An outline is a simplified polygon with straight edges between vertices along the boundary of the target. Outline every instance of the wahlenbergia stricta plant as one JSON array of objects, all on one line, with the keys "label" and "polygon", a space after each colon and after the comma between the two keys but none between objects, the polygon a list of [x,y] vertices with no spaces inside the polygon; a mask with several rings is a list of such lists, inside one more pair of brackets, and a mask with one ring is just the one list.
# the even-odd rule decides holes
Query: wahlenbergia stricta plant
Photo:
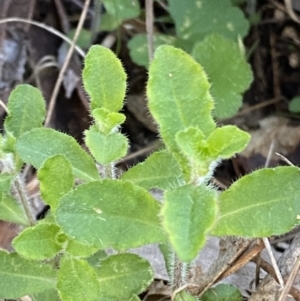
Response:
[{"label": "wahlenbergia stricta plant", "polygon": [[[0,298],[18,298],[29,294],[34,301],[55,300],[69,301],[88,300],[108,300],[112,301],[139,300],[138,296],[153,282],[154,273],[148,261],[136,255],[128,253],[128,249],[158,242],[166,257],[173,291],[185,285],[188,266],[205,244],[207,235],[224,236],[264,237],[289,231],[297,224],[300,211],[300,170],[296,167],[282,167],[258,170],[238,180],[225,192],[218,192],[209,183],[215,168],[221,160],[229,158],[244,148],[249,141],[250,135],[234,126],[217,127],[211,115],[214,105],[206,75],[201,66],[190,56],[183,51],[170,46],[159,47],[150,66],[147,93],[150,111],[159,128],[161,138],[165,144],[165,149],[151,154],[145,161],[134,166],[117,179],[114,172],[115,163],[127,153],[128,140],[118,131],[126,116],[118,112],[122,109],[126,88],[126,75],[120,62],[110,50],[100,46],[92,46],[86,57],[83,73],[84,87],[90,98],[90,111],[94,121],[85,134],[85,142],[91,154],[86,153],[72,137],[42,126],[45,115],[45,104],[40,92],[35,88],[28,85],[20,85],[11,93],[8,104],[9,113],[5,121],[5,134],[1,135],[0,219],[20,224],[23,229],[13,242],[14,252],[0,251]],[[36,167],[42,199],[52,209],[43,221],[34,221],[19,173],[24,162]],[[149,192],[152,187],[163,191],[164,197],[162,202],[157,201]],[[112,248],[118,252],[114,255],[106,255],[106,248]],[[75,185],[75,179],[79,179],[82,184]],[[184,291],[185,297],[195,298]],[[96,163],[101,166],[99,174]]]}]

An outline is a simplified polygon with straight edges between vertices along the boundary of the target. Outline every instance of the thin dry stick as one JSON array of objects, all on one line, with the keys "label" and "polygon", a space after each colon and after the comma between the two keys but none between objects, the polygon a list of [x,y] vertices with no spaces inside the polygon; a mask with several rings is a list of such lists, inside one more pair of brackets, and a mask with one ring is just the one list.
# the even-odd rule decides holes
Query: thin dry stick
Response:
[{"label": "thin dry stick", "polygon": [[296,166],[294,164],[285,157],[282,155],[278,153],[274,153],[278,156],[289,165],[292,166]]},{"label": "thin dry stick", "polygon": [[283,289],[278,300],[279,301],[284,301],[289,293],[295,279],[298,273],[300,266],[300,255],[297,259],[295,264],[289,276],[287,281],[286,282],[285,288]]},{"label": "thin dry stick", "polygon": [[[3,24],[13,22],[17,22],[30,24],[44,29],[50,32],[64,40],[67,43],[71,45],[73,41],[59,31],[51,27],[39,22],[34,21],[21,18],[13,17],[11,18],[0,19],[0,24]],[[85,57],[85,53],[80,47],[76,45],[75,48],[78,53],[79,54],[83,57]]]},{"label": "thin dry stick", "polygon": [[55,105],[57,96],[65,73],[67,69],[69,63],[74,51],[76,42],[78,38],[84,22],[90,3],[91,0],[86,0],[76,29],[72,43],[68,52],[64,63],[61,69],[57,80],[50,100],[47,114],[45,122],[45,126],[48,126],[51,120],[51,119]]},{"label": "thin dry stick", "polygon": [[9,113],[8,109],[5,103],[0,99],[0,105],[4,110],[8,115]]},{"label": "thin dry stick", "polygon": [[284,0],[284,1],[286,8],[287,11],[292,20],[293,20],[298,23],[300,23],[300,21],[296,14],[295,13],[293,9],[291,0]]},{"label": "thin dry stick", "polygon": [[[263,242],[264,242],[266,248],[271,260],[271,262],[277,277],[281,288],[284,288],[284,282],[278,266],[276,260],[272,251],[270,243],[268,239],[269,238],[263,238]],[[265,165],[265,167],[268,167],[271,159],[272,154],[274,150],[274,141],[272,141],[268,154]]]},{"label": "thin dry stick", "polygon": [[149,62],[151,62],[154,53],[153,36],[153,19],[154,21],[153,12],[153,0],[146,0],[146,28],[147,34],[148,50]]},{"label": "thin dry stick", "polygon": [[[284,282],[278,266],[274,255],[272,251],[270,243],[268,239],[268,238],[264,237],[266,238],[262,238],[263,241],[271,260],[271,262],[277,277],[280,285],[283,290],[284,287]],[[266,161],[265,166],[266,167],[268,167],[274,150],[274,140],[273,140],[270,147]]]}]

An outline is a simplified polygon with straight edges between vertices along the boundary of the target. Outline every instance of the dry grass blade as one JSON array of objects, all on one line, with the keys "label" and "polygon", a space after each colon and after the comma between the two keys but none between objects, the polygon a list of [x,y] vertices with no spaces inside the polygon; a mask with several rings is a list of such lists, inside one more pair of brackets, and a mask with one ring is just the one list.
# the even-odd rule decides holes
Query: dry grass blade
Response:
[{"label": "dry grass blade", "polygon": [[[17,22],[29,24],[42,28],[50,32],[59,37],[67,43],[71,45],[72,44],[72,40],[67,37],[67,36],[63,34],[59,31],[51,27],[39,22],[34,21],[21,18],[13,17],[11,18],[5,18],[0,20],[0,24],[3,24],[13,22]],[[76,45],[75,48],[78,53],[79,54],[83,57],[85,57],[85,53],[80,47]]]},{"label": "dry grass blade", "polygon": [[78,39],[80,32],[83,26],[84,21],[86,17],[88,9],[90,4],[90,0],[86,0],[76,29],[73,40],[71,44],[64,63],[61,69],[52,94],[51,97],[45,122],[45,126],[49,126],[54,109],[56,101],[57,96],[62,82],[63,81],[63,77],[67,69],[69,63],[74,51],[77,39]]}]

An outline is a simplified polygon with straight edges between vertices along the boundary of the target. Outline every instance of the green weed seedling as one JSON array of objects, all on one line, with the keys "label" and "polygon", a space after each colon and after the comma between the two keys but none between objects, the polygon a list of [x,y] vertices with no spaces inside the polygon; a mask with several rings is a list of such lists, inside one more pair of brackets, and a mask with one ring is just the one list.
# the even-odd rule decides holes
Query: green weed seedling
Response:
[{"label": "green weed seedling", "polygon": [[[186,284],[189,264],[204,246],[208,235],[221,236],[264,237],[286,233],[299,223],[298,218],[300,211],[300,170],[296,167],[282,167],[261,169],[239,179],[226,192],[218,192],[209,183],[215,168],[222,159],[226,159],[243,150],[250,138],[249,134],[232,125],[217,127],[212,115],[214,104],[208,80],[203,68],[190,56],[182,50],[169,46],[159,46],[150,67],[147,93],[150,111],[159,128],[161,138],[166,146],[164,150],[153,153],[143,162],[136,165],[117,178],[114,171],[115,163],[126,154],[129,140],[118,131],[126,116],[118,112],[122,109],[126,88],[126,75],[120,62],[110,50],[100,46],[92,46],[86,57],[83,73],[84,87],[90,98],[90,112],[94,122],[85,133],[85,141],[91,155],[85,152],[72,137],[54,130],[42,127],[45,116],[45,104],[40,92],[32,86],[20,85],[11,93],[8,104],[9,113],[4,124],[5,133],[1,136],[0,219],[20,224],[23,230],[12,242],[15,252],[0,251],[0,298],[16,298],[29,295],[36,301],[52,301],[105,300],[112,301],[139,300],[138,296],[153,282],[154,274],[150,262],[126,250],[149,244],[159,243],[165,255],[173,291]],[[19,175],[24,162],[36,167],[42,199],[52,209],[43,221],[35,221]],[[240,300],[240,293],[230,287],[214,287],[214,294],[206,293],[201,300],[208,301],[215,294],[230,296],[226,300]],[[164,197],[162,202],[157,201],[149,192],[153,187],[163,191]],[[183,289],[179,294],[187,300],[197,300]],[[116,255],[106,255],[107,248],[115,249]],[[100,175],[96,164],[101,167]]]}]

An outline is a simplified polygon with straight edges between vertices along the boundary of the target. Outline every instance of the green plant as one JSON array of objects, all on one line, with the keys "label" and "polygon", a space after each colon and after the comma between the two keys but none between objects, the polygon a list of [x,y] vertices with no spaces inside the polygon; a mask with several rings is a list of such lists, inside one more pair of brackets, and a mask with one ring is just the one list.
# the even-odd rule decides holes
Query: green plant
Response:
[{"label": "green plant", "polygon": [[[153,38],[154,48],[164,44],[172,45],[180,48],[192,54],[195,59],[203,66],[208,76],[210,82],[213,83],[211,93],[215,101],[215,109],[213,113],[216,118],[227,118],[235,115],[242,104],[242,97],[240,94],[248,89],[252,80],[252,75],[250,66],[246,60],[243,47],[240,39],[246,35],[249,27],[249,23],[245,18],[242,11],[236,7],[228,0],[221,1],[217,0],[202,0],[198,1],[190,0],[185,1],[177,0],[169,0],[169,13],[174,21],[175,31],[175,35],[171,33],[161,34],[155,34]],[[129,41],[128,46],[132,58],[134,62],[147,68],[149,64],[147,40],[146,34],[137,34]]]},{"label": "green plant", "polygon": [[[85,133],[85,141],[91,155],[87,154],[71,136],[41,126],[45,115],[45,105],[40,91],[28,85],[20,85],[11,93],[8,104],[9,113],[5,121],[5,133],[1,138],[0,213],[2,219],[21,224],[25,228],[13,241],[14,253],[0,252],[0,298],[16,298],[30,294],[34,300],[112,300],[139,300],[138,296],[153,280],[154,274],[150,264],[144,258],[125,252],[129,249],[152,243],[159,243],[164,254],[174,291],[185,284],[188,266],[205,244],[207,235],[227,236],[264,237],[287,232],[299,223],[300,204],[298,198],[300,191],[300,170],[296,167],[283,167],[261,169],[236,181],[227,191],[219,193],[209,182],[218,163],[242,150],[249,141],[250,135],[234,126],[217,127],[212,117],[214,104],[206,74],[201,66],[184,51],[166,45],[158,48],[150,66],[147,90],[150,110],[157,124],[166,149],[154,153],[116,179],[114,166],[116,161],[126,154],[129,141],[118,131],[126,116],[118,112],[122,107],[126,89],[126,75],[120,62],[111,51],[100,46],[92,46],[85,59],[83,74],[84,86],[91,100],[91,112],[94,122]],[[18,175],[24,162],[36,167],[42,197],[52,210],[43,221],[34,221],[23,187],[22,178]],[[147,191],[152,188],[159,188],[165,193],[162,204]],[[186,291],[181,291],[178,295],[193,300],[197,300]],[[113,248],[117,254],[108,256],[104,251],[108,248]],[[215,292],[227,291],[240,297],[237,292],[223,288]],[[75,186],[75,180],[80,180],[80,184]]]}]

